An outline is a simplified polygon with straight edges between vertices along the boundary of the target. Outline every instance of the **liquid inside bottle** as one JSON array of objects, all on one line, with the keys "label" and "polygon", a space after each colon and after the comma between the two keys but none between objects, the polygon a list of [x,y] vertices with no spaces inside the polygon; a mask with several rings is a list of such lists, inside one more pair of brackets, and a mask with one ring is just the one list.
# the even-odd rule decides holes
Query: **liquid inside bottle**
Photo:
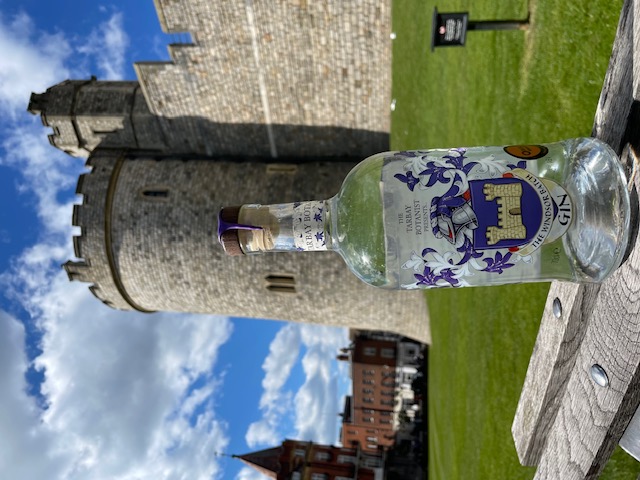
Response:
[{"label": "liquid inside bottle", "polygon": [[626,178],[616,154],[603,142],[589,137],[549,144],[499,147],[454,148],[381,153],[368,158],[350,172],[337,195],[328,200],[274,205],[246,205],[227,210],[226,218],[221,212],[219,236],[227,252],[252,253],[304,250],[333,250],[340,254],[354,274],[372,286],[395,289],[454,287],[557,280],[585,283],[602,281],[621,264],[629,239],[630,207]]},{"label": "liquid inside bottle", "polygon": [[339,194],[331,200],[331,237],[350,268],[365,282],[384,288],[420,288],[503,284],[536,281],[564,280],[583,283],[601,281],[620,265],[628,243],[630,208],[626,180],[617,156],[606,144],[590,137],[551,144],[503,147],[483,147],[384,153],[371,157],[354,169],[346,179]]}]

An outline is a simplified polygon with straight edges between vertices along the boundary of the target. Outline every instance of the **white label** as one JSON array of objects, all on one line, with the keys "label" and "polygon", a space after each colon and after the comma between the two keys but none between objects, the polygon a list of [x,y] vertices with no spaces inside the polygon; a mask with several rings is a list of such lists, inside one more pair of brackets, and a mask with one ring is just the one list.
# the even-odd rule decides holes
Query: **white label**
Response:
[{"label": "white label", "polygon": [[324,228],[325,208],[324,202],[320,201],[312,201],[310,202],[302,202],[293,204],[294,212],[292,216],[293,220],[293,233],[295,246],[297,250],[312,251],[327,250]]},{"label": "white label", "polygon": [[537,176],[537,160],[549,152],[544,146],[526,146],[541,149],[533,161],[517,154],[519,147],[500,147],[399,152],[385,159],[382,176],[387,269],[389,273],[397,272],[399,284],[406,289],[452,286],[487,285],[537,279],[540,271],[540,249],[543,245],[556,240],[567,231],[573,215],[571,202],[565,190],[554,182]]}]

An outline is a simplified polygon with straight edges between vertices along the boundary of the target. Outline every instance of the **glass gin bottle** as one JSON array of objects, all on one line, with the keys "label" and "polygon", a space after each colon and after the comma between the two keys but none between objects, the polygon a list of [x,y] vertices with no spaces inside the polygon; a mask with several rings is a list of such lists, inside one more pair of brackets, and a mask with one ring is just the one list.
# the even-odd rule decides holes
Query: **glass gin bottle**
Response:
[{"label": "glass gin bottle", "polygon": [[227,254],[238,255],[279,252],[332,250],[340,254],[353,273],[369,285],[391,289],[453,287],[561,280],[582,283],[602,281],[621,264],[629,241],[630,203],[625,175],[617,156],[605,143],[593,138],[578,138],[551,144],[418,150],[380,153],[367,158],[349,173],[337,195],[329,199],[270,205],[249,204],[223,208],[219,216],[218,236]]}]

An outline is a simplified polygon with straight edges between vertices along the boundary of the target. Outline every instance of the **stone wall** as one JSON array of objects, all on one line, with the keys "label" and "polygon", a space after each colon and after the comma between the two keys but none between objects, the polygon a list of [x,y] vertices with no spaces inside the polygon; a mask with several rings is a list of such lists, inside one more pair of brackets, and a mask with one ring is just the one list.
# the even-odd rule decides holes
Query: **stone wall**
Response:
[{"label": "stone wall", "polygon": [[71,155],[86,158],[95,148],[138,149],[175,150],[174,146],[170,145],[162,127],[162,119],[151,113],[137,81],[99,81],[93,78],[89,80],[68,80],[49,88],[45,93],[32,95],[28,110],[34,114],[40,114],[44,125],[52,127],[53,133],[48,137],[53,145]]},{"label": "stone wall", "polygon": [[[422,293],[385,291],[364,284],[349,271],[340,257],[334,252],[315,252],[228,257],[216,240],[216,213],[223,204],[275,203],[328,198],[334,194],[333,186],[341,181],[352,166],[347,163],[308,162],[297,166],[249,163],[193,158],[189,159],[96,150],[91,158],[92,172],[83,176],[78,189],[86,201],[75,209],[74,224],[81,227],[82,235],[75,240],[76,255],[84,260],[65,265],[71,278],[92,282],[94,294],[115,308],[213,313],[233,316],[278,319],[366,329],[391,330],[427,343],[429,339],[426,307]],[[287,292],[269,289],[267,279],[271,275],[291,277],[295,287]]]},{"label": "stone wall", "polygon": [[[189,31],[195,43],[170,47],[172,62],[136,63],[136,69],[151,111],[166,118],[189,117],[192,122],[184,127],[199,131],[208,151],[229,154],[280,157],[298,157],[302,154],[314,157],[348,156],[363,157],[388,148],[391,60],[390,19],[391,2],[370,0],[357,2],[313,2],[305,0],[246,1],[228,2],[157,0],[156,4],[164,31],[171,32]],[[208,128],[213,124],[245,125],[239,130]],[[336,128],[345,135],[335,136],[335,129],[299,129],[298,126]],[[212,122],[204,125],[196,121],[199,116]]]}]

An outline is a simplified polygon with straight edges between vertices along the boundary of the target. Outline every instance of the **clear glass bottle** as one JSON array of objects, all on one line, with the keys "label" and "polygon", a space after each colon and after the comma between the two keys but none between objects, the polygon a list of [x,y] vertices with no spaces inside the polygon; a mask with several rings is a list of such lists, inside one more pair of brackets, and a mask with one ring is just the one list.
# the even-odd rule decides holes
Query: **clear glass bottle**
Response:
[{"label": "clear glass bottle", "polygon": [[370,285],[393,289],[452,287],[560,280],[583,283],[602,281],[621,264],[629,240],[630,202],[625,175],[616,154],[603,142],[592,138],[578,138],[550,144],[424,150],[380,153],[367,158],[350,172],[337,195],[327,200],[271,205],[247,205],[223,208],[219,217],[219,239],[228,254],[248,254],[291,251],[332,250],[340,254],[354,274]]}]

